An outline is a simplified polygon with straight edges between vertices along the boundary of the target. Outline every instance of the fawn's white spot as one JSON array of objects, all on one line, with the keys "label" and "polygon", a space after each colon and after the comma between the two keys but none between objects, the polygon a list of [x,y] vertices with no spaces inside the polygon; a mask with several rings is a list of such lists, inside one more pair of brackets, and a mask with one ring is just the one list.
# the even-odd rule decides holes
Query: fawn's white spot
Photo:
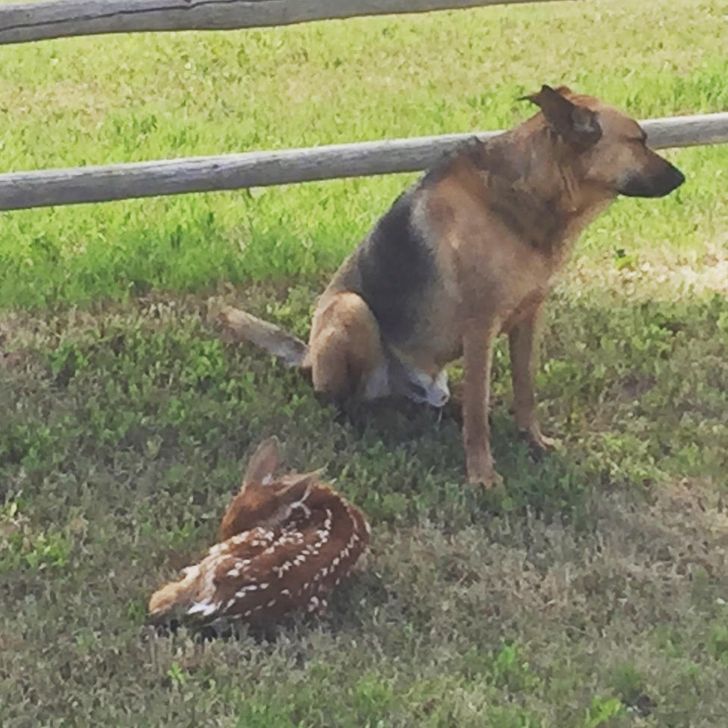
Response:
[{"label": "fawn's white spot", "polygon": [[215,612],[218,607],[219,606],[212,602],[196,602],[188,609],[187,614],[191,615],[196,614],[200,614],[203,616],[208,616]]}]

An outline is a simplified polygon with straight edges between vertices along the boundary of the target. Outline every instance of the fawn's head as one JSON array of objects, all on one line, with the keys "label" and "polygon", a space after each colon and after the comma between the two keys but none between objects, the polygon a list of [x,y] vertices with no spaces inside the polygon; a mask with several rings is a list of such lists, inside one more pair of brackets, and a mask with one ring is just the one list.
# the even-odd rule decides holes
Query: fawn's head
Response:
[{"label": "fawn's head", "polygon": [[313,487],[318,484],[320,471],[316,471],[302,474],[292,473],[276,476],[280,463],[279,446],[276,437],[271,437],[260,444],[252,456],[245,471],[240,489],[223,520],[222,531],[228,534],[241,532],[258,526],[271,527],[281,524],[288,519],[294,508],[305,508],[305,502],[309,496]]}]

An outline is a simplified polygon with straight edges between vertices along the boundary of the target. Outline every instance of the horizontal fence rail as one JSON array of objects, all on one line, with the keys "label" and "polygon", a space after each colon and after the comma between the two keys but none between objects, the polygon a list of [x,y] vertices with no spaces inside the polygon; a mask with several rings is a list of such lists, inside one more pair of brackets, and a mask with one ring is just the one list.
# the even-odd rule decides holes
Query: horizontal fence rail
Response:
[{"label": "horizontal fence rail", "polygon": [[438,10],[533,2],[548,2],[556,0],[56,0],[51,2],[17,4],[0,6],[0,44],[19,43],[62,37],[131,32],[195,30],[224,30],[288,25],[319,20],[388,14],[417,13]]},{"label": "horizontal fence rail", "polygon": [[[452,150],[460,143],[475,136],[485,140],[500,132],[484,132],[473,134],[459,134],[325,146],[314,148],[259,152],[64,169],[0,174],[0,210],[14,210],[47,206],[109,201],[134,198],[257,187],[349,177],[420,171],[433,164],[442,154]],[[653,148],[683,147],[728,142],[728,112],[714,114],[662,118],[641,122]]]}]

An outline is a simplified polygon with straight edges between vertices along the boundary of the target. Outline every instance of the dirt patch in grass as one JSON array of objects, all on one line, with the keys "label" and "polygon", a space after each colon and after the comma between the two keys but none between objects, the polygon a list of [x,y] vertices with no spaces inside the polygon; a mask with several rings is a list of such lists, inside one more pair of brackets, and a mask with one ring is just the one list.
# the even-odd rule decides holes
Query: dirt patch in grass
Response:
[{"label": "dirt patch in grass", "polygon": [[564,284],[573,291],[592,291],[596,288],[616,292],[633,300],[650,298],[673,299],[688,295],[703,296],[713,294],[728,295],[728,237],[721,242],[707,246],[701,251],[695,250],[679,253],[673,250],[660,252],[656,251],[629,254],[623,249],[615,248],[610,254],[597,257],[580,257],[570,268]]}]

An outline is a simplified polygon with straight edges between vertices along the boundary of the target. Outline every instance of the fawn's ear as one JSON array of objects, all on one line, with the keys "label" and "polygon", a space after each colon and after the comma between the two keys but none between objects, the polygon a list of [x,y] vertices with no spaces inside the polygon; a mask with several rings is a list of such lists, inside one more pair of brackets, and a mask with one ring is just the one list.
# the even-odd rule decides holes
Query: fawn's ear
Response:
[{"label": "fawn's ear", "polygon": [[566,87],[561,87],[554,89],[544,84],[539,92],[521,98],[539,106],[549,126],[567,142],[581,148],[587,148],[597,143],[602,135],[602,130],[596,113],[592,110],[574,103],[564,95],[572,92]]},{"label": "fawn's ear", "polygon": [[279,444],[276,437],[270,437],[264,441],[259,445],[250,459],[244,474],[243,481],[243,486],[253,483],[263,485],[267,485],[271,483],[276,469],[278,468],[280,460],[279,451]]},{"label": "fawn's ear", "polygon": [[303,474],[298,474],[286,476],[289,483],[285,489],[280,493],[280,497],[287,502],[300,502],[305,500],[308,496],[313,485],[319,482],[322,469]]}]

